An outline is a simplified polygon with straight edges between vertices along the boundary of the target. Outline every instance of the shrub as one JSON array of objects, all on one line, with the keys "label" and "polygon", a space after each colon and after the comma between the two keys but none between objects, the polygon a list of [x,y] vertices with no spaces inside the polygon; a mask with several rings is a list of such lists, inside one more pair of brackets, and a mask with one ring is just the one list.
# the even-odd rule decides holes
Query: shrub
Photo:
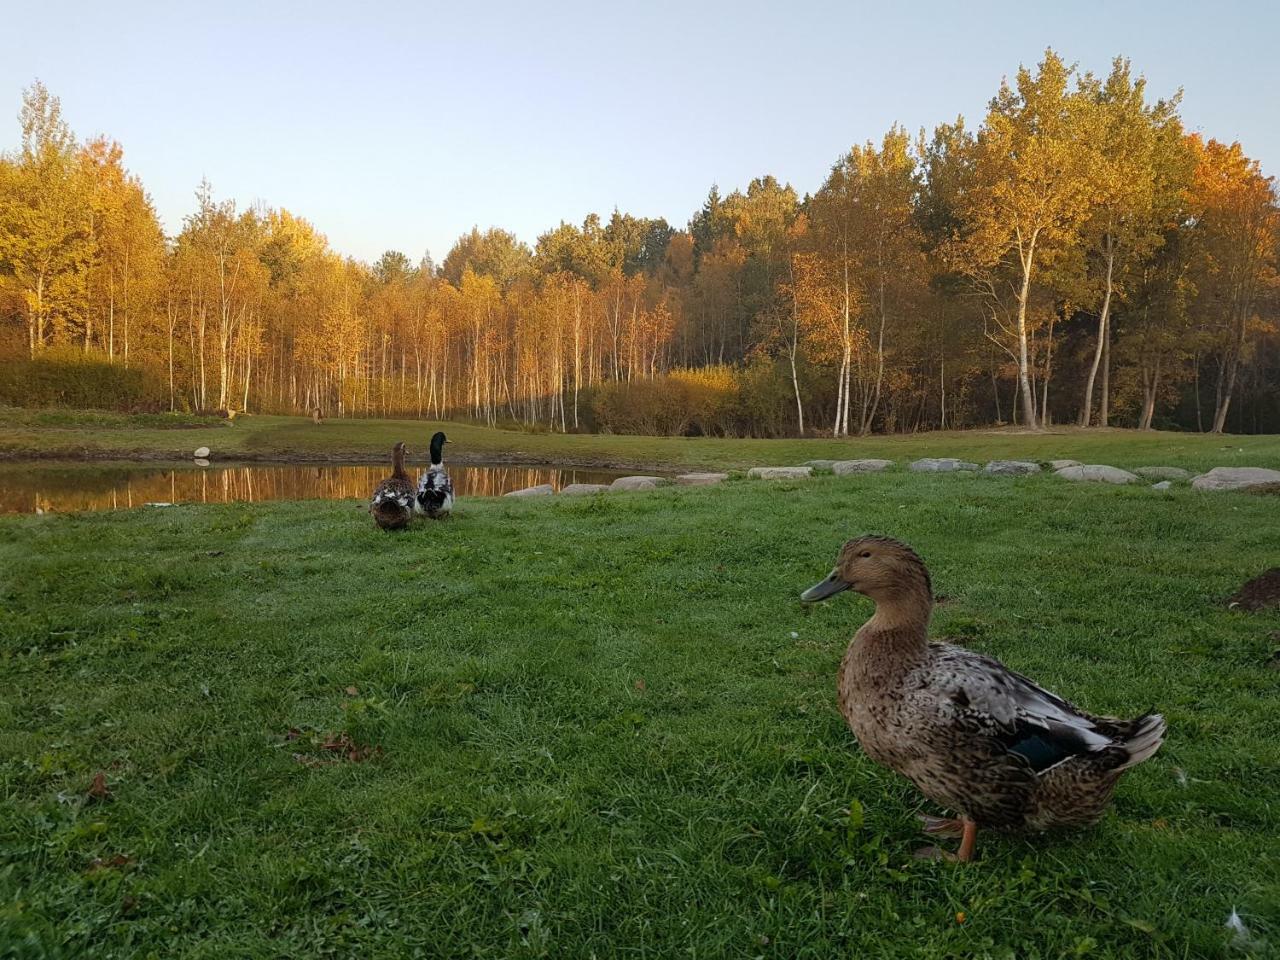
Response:
[{"label": "shrub", "polygon": [[590,425],[598,431],[623,434],[732,436],[744,433],[749,422],[743,404],[742,371],[724,365],[697,369],[679,369],[651,380],[597,384],[589,395]]},{"label": "shrub", "polygon": [[105,362],[77,351],[62,351],[33,359],[16,359],[0,361],[0,405],[23,407],[57,407],[136,411],[160,408],[163,401],[159,392],[152,387],[142,370]]}]

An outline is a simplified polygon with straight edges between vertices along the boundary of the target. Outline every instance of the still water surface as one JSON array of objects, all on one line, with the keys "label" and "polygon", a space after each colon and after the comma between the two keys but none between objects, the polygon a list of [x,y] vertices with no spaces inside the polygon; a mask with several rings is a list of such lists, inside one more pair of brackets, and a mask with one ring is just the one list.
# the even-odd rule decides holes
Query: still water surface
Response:
[{"label": "still water surface", "polygon": [[[255,463],[204,467],[123,464],[95,465],[56,463],[0,464],[0,514],[126,509],[152,502],[185,503],[214,503],[312,499],[364,499],[389,471],[387,465]],[[570,483],[608,483],[624,473],[537,465],[451,465],[449,469],[458,497],[495,496],[533,485],[550,483],[557,489]],[[412,463],[407,470],[414,479],[423,467]]]}]

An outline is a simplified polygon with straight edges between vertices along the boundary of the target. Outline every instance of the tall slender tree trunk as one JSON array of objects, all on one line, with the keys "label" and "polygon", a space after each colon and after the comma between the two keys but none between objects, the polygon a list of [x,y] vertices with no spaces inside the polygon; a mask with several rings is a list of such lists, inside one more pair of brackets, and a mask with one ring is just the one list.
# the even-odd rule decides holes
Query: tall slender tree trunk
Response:
[{"label": "tall slender tree trunk", "polygon": [[1033,428],[1037,426],[1036,408],[1030,380],[1029,363],[1027,312],[1036,241],[1038,237],[1038,231],[1034,231],[1024,253],[1020,240],[1019,245],[1022,279],[1017,299],[1017,318],[1019,381],[1023,410],[1023,424]]},{"label": "tall slender tree trunk", "polygon": [[1139,429],[1150,430],[1152,426],[1159,381],[1161,362],[1162,358],[1157,355],[1153,369],[1149,369],[1148,364],[1144,358],[1142,373],[1144,396],[1143,407],[1139,422]]},{"label": "tall slender tree trunk", "polygon": [[1100,312],[1097,339],[1089,372],[1086,381],[1079,421],[1080,426],[1089,427],[1092,419],[1092,407],[1095,382],[1104,353],[1108,330],[1108,324],[1113,288],[1113,272],[1115,256],[1114,243],[1109,234],[1106,249],[1106,266],[1103,304]]},{"label": "tall slender tree trunk", "polygon": [[877,365],[873,396],[869,405],[865,407],[859,428],[859,434],[864,436],[868,434],[877,411],[880,399],[885,365],[884,340],[887,318],[883,259],[881,256],[878,260],[879,282],[879,307],[880,319],[877,344]]},{"label": "tall slender tree trunk", "polygon": [[1109,426],[1110,384],[1110,348],[1112,325],[1108,322],[1104,335],[1104,342],[1100,390],[1099,425],[1103,427]]}]

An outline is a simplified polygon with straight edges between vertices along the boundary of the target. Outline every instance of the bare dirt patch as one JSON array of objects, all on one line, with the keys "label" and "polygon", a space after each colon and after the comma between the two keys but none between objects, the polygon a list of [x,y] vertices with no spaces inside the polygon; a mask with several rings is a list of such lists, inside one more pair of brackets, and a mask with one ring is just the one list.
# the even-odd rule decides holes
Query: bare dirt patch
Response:
[{"label": "bare dirt patch", "polygon": [[1280,567],[1270,569],[1242,585],[1227,601],[1228,607],[1253,612],[1265,609],[1280,607]]}]

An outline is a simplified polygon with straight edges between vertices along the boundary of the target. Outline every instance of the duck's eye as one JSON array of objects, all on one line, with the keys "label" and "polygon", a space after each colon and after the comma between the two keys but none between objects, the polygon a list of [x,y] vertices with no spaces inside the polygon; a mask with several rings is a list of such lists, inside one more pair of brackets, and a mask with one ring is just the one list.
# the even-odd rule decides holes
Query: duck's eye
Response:
[{"label": "duck's eye", "polygon": [[865,558],[870,558],[872,555],[870,551],[865,551],[860,554],[860,557]]}]

